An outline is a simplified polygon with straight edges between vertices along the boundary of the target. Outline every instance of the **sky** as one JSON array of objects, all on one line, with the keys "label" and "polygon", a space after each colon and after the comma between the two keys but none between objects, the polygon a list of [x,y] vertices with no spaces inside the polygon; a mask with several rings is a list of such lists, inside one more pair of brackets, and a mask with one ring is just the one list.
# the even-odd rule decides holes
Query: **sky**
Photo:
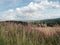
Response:
[{"label": "sky", "polygon": [[60,0],[0,0],[0,21],[7,20],[20,20],[18,21],[23,20],[25,21],[26,20],[40,20],[49,19],[60,18]]}]

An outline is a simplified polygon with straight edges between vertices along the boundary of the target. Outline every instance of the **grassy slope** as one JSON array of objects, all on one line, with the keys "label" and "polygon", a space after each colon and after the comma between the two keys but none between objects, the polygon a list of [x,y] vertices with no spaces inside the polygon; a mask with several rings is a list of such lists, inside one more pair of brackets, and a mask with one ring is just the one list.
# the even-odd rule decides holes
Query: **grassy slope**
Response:
[{"label": "grassy slope", "polygon": [[0,45],[60,45],[60,26],[52,27],[46,27],[48,26],[44,27],[38,27],[35,25],[30,24],[26,25],[22,25],[19,23],[20,24],[9,22],[0,22]]}]

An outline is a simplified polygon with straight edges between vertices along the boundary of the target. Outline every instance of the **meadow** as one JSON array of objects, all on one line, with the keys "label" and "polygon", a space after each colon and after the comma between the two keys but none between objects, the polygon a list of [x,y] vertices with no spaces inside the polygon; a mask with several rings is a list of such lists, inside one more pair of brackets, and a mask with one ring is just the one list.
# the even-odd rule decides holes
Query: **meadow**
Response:
[{"label": "meadow", "polygon": [[18,23],[6,22],[0,22],[0,45],[60,45],[60,26],[56,25],[52,27],[46,26],[46,25],[42,27],[40,26],[32,25],[34,24],[23,25],[19,23],[17,24]]}]

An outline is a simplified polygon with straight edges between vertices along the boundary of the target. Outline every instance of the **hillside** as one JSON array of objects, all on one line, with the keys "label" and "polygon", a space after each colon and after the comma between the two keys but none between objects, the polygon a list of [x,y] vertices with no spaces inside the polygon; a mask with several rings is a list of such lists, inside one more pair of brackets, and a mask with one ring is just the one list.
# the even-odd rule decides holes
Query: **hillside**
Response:
[{"label": "hillside", "polygon": [[[59,24],[60,20],[60,19],[52,19],[54,20],[49,20],[35,21],[31,22],[27,21],[29,22],[17,21],[1,21],[0,24],[0,45],[60,45],[60,22]],[[49,23],[49,21],[50,21],[50,22]]]},{"label": "hillside", "polygon": [[29,23],[31,22],[26,23],[28,22],[24,22],[18,21],[20,22],[16,21],[9,21],[5,22],[0,22],[0,45],[60,45],[60,26],[56,26],[58,25],[51,27],[45,26],[44,28],[44,25],[39,26],[41,25],[38,26],[40,27],[37,26],[38,24],[39,23],[35,24],[31,23],[33,22]]}]

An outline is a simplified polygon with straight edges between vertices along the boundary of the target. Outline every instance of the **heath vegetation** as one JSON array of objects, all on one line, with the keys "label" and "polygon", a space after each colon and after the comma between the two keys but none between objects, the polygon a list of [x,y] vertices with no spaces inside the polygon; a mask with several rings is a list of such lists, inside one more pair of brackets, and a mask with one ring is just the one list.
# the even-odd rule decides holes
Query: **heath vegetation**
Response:
[{"label": "heath vegetation", "polygon": [[57,25],[57,23],[53,25],[51,24],[48,25],[48,27],[46,23],[33,23],[27,22],[29,23],[23,22],[11,22],[7,21],[9,22],[0,22],[0,45],[60,45],[60,27],[58,23]]}]

